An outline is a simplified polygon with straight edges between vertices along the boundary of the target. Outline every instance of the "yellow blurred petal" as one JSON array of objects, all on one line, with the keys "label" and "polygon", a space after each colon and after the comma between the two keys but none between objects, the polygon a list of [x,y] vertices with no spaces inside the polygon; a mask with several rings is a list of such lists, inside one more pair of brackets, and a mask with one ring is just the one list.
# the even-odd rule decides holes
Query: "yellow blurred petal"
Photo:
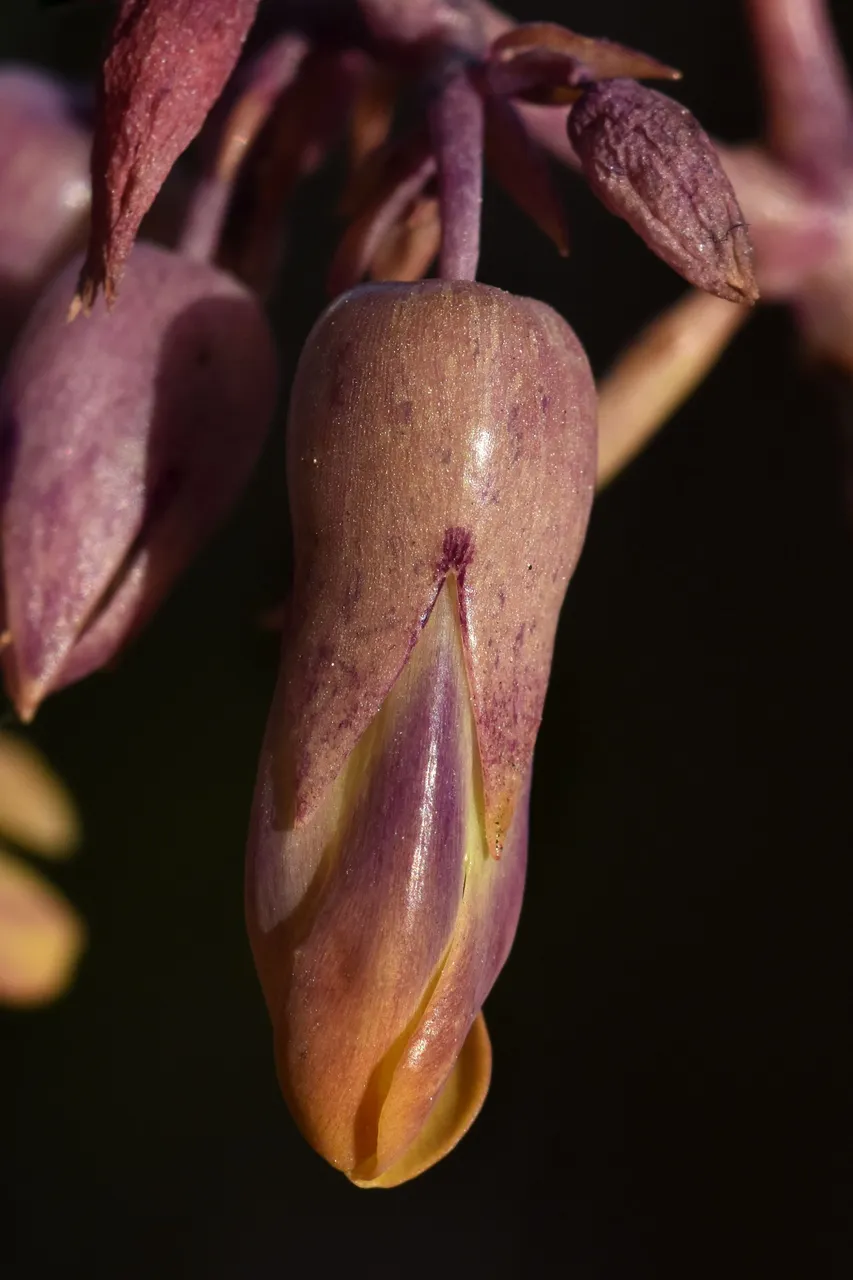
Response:
[{"label": "yellow blurred petal", "polygon": [[0,737],[0,831],[8,839],[44,856],[62,856],[72,851],[80,837],[79,822],[71,796],[35,748],[22,738],[4,732]]},{"label": "yellow blurred petal", "polygon": [[84,942],[84,931],[81,921],[60,893],[40,875],[0,850],[0,1002],[21,1005],[43,1004],[60,995],[69,985]]},{"label": "yellow blurred petal", "polygon": [[599,440],[598,489],[609,483],[640,451],[705,378],[752,310],[694,289],[672,307],[653,321],[621,356],[599,385]]},{"label": "yellow blurred petal", "polygon": [[361,1178],[354,1174],[351,1179],[356,1186],[367,1188],[390,1188],[411,1180],[442,1159],[462,1138],[481,1109],[488,1090],[491,1073],[491,1046],[484,1018],[481,1012],[473,1024],[452,1072],[429,1116],[423,1130],[402,1157],[376,1178]]}]

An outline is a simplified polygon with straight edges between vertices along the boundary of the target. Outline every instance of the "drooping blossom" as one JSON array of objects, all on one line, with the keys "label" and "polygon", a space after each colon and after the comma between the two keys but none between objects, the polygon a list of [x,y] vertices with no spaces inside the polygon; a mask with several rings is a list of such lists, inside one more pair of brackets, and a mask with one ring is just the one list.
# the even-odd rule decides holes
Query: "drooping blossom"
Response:
[{"label": "drooping blossom", "polygon": [[263,750],[247,861],[247,914],[252,945],[274,1028],[279,1079],[299,1125],[319,1152],[360,1185],[392,1185],[415,1175],[455,1144],[483,1104],[491,1057],[480,1008],[509,951],[520,905],[526,855],[530,771],[560,606],[583,540],[595,478],[595,394],[587,362],[570,328],[545,305],[475,284],[435,282],[364,287],[344,296],[318,321],[302,355],[291,402],[287,464],[297,561],[279,682]]},{"label": "drooping blossom", "polygon": [[146,620],[240,495],[264,440],[276,395],[275,355],[267,324],[255,299],[233,279],[210,266],[140,242],[127,263],[123,305],[111,315],[102,301],[88,318],[67,323],[66,312],[79,262],[70,264],[41,299],[13,353],[0,393],[0,520],[6,643],[1,656],[7,685],[21,717],[28,720],[46,695],[105,665]]},{"label": "drooping blossom", "polygon": [[[348,224],[329,268],[329,289],[344,296],[318,321],[301,359],[291,402],[287,464],[296,555],[279,681],[263,748],[247,860],[246,900],[250,937],[274,1030],[279,1081],[301,1129],[326,1158],[359,1185],[392,1185],[412,1177],[452,1148],[477,1113],[488,1086],[491,1056],[481,1007],[509,952],[522,899],[532,759],[561,602],[583,542],[595,481],[595,392],[576,336],[549,307],[477,284],[484,164],[565,254],[570,230],[546,160],[554,139],[607,205],[630,222],[665,261],[712,294],[755,300],[743,216],[707,137],[686,110],[636,82],[679,75],[648,55],[546,22],[517,26],[476,0],[360,0],[270,5],[258,46],[237,66],[257,0],[121,0],[108,49],[98,99],[92,173],[93,214],[87,256],[52,284],[19,341],[0,396],[6,683],[25,718],[45,695],[109,661],[142,624],[240,491],[270,415],[275,366],[260,305],[279,269],[283,208],[294,186],[349,131],[350,170],[341,207]],[[174,253],[134,242],[142,219],[181,152],[202,133],[184,233]],[[435,262],[438,281],[355,288],[363,278],[420,280]]]}]

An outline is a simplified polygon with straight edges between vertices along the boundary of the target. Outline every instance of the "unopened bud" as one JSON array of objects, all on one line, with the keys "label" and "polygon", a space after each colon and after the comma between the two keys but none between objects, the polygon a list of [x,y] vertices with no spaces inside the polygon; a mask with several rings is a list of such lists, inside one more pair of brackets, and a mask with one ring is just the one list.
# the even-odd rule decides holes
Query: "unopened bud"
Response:
[{"label": "unopened bud", "polygon": [[569,114],[568,133],[591,189],[611,212],[625,219],[655,253],[696,286],[730,301],[754,303],[758,296],[752,268],[752,253],[746,226],[733,189],[708,136],[686,108],[662,94],[625,78],[591,84]]},{"label": "unopened bud", "polygon": [[480,1009],[511,947],[523,888],[532,754],[543,705],[560,605],[583,542],[595,480],[595,397],[588,361],[570,328],[545,305],[478,284],[433,282],[358,288],[329,309],[311,334],[300,362],[291,403],[288,462],[296,567],[281,673],[262,758],[248,853],[247,912],[253,949],[273,1023],[281,1086],[305,1135],[328,1160],[362,1185],[392,1185],[418,1174],[453,1146],[477,1114],[489,1083],[490,1051]]},{"label": "unopened bud", "polygon": [[149,617],[176,578],[237,500],[262,445],[275,397],[275,355],[266,320],[254,297],[221,271],[142,243],[129,259],[125,303],[110,314],[101,300],[90,317],[67,323],[66,313],[79,263],[74,263],[54,282],[36,308],[13,353],[0,395],[0,463],[3,572],[8,642],[3,657],[7,685],[22,717],[29,718],[45,695],[104,665]]}]

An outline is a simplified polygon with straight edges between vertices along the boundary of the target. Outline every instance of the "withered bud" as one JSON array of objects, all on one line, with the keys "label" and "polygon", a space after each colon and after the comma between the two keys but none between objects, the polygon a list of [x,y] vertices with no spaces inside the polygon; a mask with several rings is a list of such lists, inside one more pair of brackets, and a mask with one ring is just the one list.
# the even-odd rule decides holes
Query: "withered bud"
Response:
[{"label": "withered bud", "polygon": [[591,189],[611,212],[625,219],[654,252],[694,285],[729,301],[754,303],[758,296],[752,265],[752,251],[746,225],[732,187],[708,136],[687,108],[660,93],[624,78],[591,84],[569,114],[568,133]]}]

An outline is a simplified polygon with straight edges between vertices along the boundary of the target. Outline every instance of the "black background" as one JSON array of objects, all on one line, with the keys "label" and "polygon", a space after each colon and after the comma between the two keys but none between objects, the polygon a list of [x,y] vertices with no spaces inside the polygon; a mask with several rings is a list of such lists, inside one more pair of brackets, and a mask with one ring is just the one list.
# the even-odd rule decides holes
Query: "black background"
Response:
[{"label": "black background", "polygon": [[[88,833],[80,859],[57,874],[88,920],[91,941],[73,993],[48,1011],[1,1015],[0,1274],[4,1276],[159,1277],[499,1277],[565,1275],[573,1280],[641,1280],[656,1276],[849,1277],[853,1264],[851,822],[849,734],[853,716],[850,519],[844,507],[841,439],[832,400],[801,354],[788,313],[767,309],[754,319],[692,402],[597,504],[586,549],[564,611],[537,756],[528,890],[515,950],[486,1008],[496,1057],[492,1088],[482,1116],[454,1155],[419,1181],[391,1193],[355,1191],[298,1137],[276,1089],[268,1025],[244,936],[241,856],[257,751],[275,672],[277,640],[256,627],[257,614],[283,594],[290,574],[280,425],[240,512],[114,673],[89,680],[46,704],[31,732],[77,791]],[[488,192],[481,278],[554,304],[575,325],[599,371],[646,318],[679,294],[680,281],[566,175],[574,248],[567,265],[497,192]],[[760,129],[760,104],[741,7],[735,0],[517,0],[512,9],[641,47],[686,72],[677,92],[718,137],[744,140]],[[293,211],[294,244],[275,304],[286,386],[300,343],[323,303],[322,276],[337,227],[331,210],[338,175],[329,172],[299,196]],[[0,54],[92,73],[102,38],[105,4],[46,8],[30,0],[0,5]],[[849,58],[853,60],[853,5],[833,6]]]}]

